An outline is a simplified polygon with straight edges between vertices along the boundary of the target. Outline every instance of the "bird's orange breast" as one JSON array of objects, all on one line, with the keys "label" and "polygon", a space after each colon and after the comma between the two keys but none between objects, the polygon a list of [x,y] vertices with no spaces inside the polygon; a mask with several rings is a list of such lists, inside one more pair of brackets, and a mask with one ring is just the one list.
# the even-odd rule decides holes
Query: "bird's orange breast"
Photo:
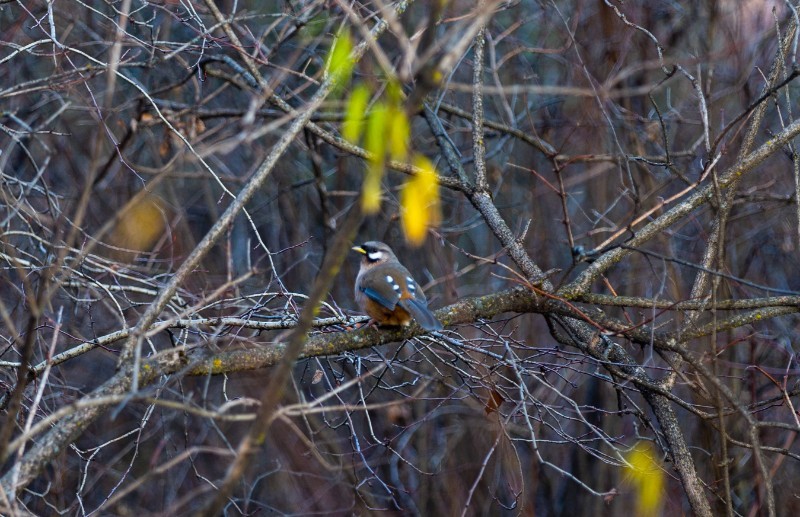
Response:
[{"label": "bird's orange breast", "polygon": [[366,305],[365,310],[370,317],[384,325],[396,326],[397,325],[408,325],[412,319],[411,315],[404,309],[401,306],[397,305],[394,310],[389,309],[374,301],[370,300]]}]

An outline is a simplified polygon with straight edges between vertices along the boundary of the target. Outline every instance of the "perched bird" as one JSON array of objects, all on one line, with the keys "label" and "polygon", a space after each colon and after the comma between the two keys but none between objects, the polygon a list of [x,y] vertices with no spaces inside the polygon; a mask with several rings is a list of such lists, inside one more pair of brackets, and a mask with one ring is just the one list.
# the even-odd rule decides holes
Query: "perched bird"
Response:
[{"label": "perched bird", "polygon": [[360,308],[379,324],[393,326],[410,324],[412,319],[427,331],[441,330],[443,326],[427,307],[427,301],[422,290],[405,267],[399,261],[389,246],[381,242],[371,241],[352,248],[363,255],[355,286],[355,298]]}]

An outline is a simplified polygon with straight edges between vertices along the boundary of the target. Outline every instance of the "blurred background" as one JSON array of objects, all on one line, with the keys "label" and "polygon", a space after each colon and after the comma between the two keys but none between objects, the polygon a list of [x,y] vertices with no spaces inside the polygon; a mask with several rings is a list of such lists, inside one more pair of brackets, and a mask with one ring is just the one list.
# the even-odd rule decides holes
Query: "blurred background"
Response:
[{"label": "blurred background", "polygon": [[[526,285],[444,157],[444,141],[470,179],[475,177],[473,24],[487,15],[482,80],[486,176],[494,205],[534,261],[558,288],[576,279],[597,257],[624,244],[642,227],[708,185],[795,120],[796,7],[788,2],[724,0],[622,3],[609,1],[415,2],[398,15],[393,2],[215,1],[240,48],[204,1],[0,1],[0,361],[5,447],[40,420],[81,400],[113,376],[121,342],[113,334],[134,326],[146,307],[265,160],[296,116],[323,83],[334,34],[348,26],[357,45],[380,17],[392,22],[358,62],[347,85],[331,94],[280,158],[265,183],[178,292],[161,319],[229,316],[252,322],[290,322],[297,317],[344,215],[359,199],[368,163],[338,135],[354,85],[368,85],[372,107],[395,81],[406,95],[426,85],[428,65],[452,61],[410,116],[411,148],[437,165],[442,216],[419,248],[405,242],[399,191],[410,176],[390,165],[381,177],[382,208],[365,219],[356,241],[387,241],[424,288],[433,308]],[[595,515],[600,514],[672,515],[691,512],[652,410],[632,382],[610,375],[599,360],[558,342],[541,314],[507,314],[450,328],[441,335],[300,360],[264,447],[228,505],[225,514]],[[781,516],[799,511],[797,485],[796,339],[799,292],[795,147],[786,144],[745,174],[726,204],[725,189],[680,217],[591,283],[592,294],[636,297],[644,303],[621,306],[577,298],[581,310],[670,336],[697,335],[681,342],[715,377],[716,383],[645,344],[615,337],[654,380],[674,375],[673,408],[714,514],[754,515],[764,510],[767,487],[753,453],[752,426],[719,396],[721,384],[763,425],[757,431]],[[242,367],[221,374],[196,376],[184,370],[161,376],[116,411],[113,406],[50,458],[9,507],[15,512],[118,515],[194,514],[218,487],[271,370]],[[166,329],[145,340],[145,356],[183,345],[189,354],[275,346],[283,330],[263,331],[243,325]],[[350,332],[349,317],[358,315],[352,293],[359,256],[346,261],[318,316],[340,319],[314,333]],[[660,305],[692,300],[760,300],[778,296],[782,312],[721,324],[740,312],[672,310]],[[721,211],[727,209],[711,289],[691,292]],[[29,450],[48,446],[39,433],[4,457],[4,489]],[[744,143],[774,62],[783,88],[769,92],[753,144]],[[35,367],[17,412],[8,412],[22,361]],[[96,339],[101,343],[45,369],[47,358]],[[251,59],[269,90],[258,87],[242,55]],[[630,457],[645,450],[638,475]]]}]

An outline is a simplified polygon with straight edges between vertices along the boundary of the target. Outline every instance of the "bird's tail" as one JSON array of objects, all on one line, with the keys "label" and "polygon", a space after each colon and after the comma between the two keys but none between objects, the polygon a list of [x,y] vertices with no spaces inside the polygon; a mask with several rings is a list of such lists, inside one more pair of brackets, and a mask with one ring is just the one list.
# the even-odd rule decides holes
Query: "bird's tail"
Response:
[{"label": "bird's tail", "polygon": [[441,330],[443,327],[442,323],[435,317],[425,304],[413,299],[404,299],[399,301],[400,306],[410,314],[423,329],[430,331],[434,331]]}]

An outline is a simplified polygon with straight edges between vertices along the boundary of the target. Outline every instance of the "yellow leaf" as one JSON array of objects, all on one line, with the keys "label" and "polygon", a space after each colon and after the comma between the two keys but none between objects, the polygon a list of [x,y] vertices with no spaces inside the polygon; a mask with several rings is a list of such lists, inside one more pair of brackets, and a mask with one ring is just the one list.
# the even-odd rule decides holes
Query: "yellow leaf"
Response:
[{"label": "yellow leaf", "polygon": [[410,126],[408,118],[404,110],[399,106],[395,106],[390,109],[388,125],[389,125],[389,155],[393,160],[406,161],[408,154],[408,144],[410,137]]},{"label": "yellow leaf", "polygon": [[423,242],[426,234],[427,226],[427,212],[424,207],[416,185],[412,179],[406,183],[401,191],[400,196],[402,223],[406,239],[413,245],[418,245]]},{"label": "yellow leaf", "polygon": [[366,214],[373,214],[379,211],[381,199],[381,181],[383,173],[383,164],[370,163],[367,170],[367,174],[364,181],[362,191],[362,208]]},{"label": "yellow leaf", "polygon": [[372,109],[368,118],[364,144],[365,150],[371,153],[370,161],[383,163],[386,155],[386,140],[388,112],[386,105],[382,103],[378,103]]},{"label": "yellow leaf", "polygon": [[328,65],[328,72],[332,76],[334,83],[334,89],[338,88],[349,81],[355,62],[350,56],[353,46],[352,38],[348,29],[343,27],[337,34],[335,38],[329,54]]},{"label": "yellow leaf", "polygon": [[163,235],[166,226],[163,210],[155,196],[147,196],[128,208],[119,221],[114,229],[110,239],[111,244],[116,247],[137,252],[149,251],[159,238]]},{"label": "yellow leaf", "polygon": [[362,84],[358,84],[354,89],[349,98],[346,109],[345,118],[342,127],[342,135],[344,139],[353,144],[357,145],[362,135],[364,128],[365,116],[366,110],[369,100],[370,93],[368,88]]},{"label": "yellow leaf", "polygon": [[362,206],[366,214],[376,213],[380,206],[381,192],[381,181],[384,173],[386,152],[387,109],[385,105],[381,103],[375,105],[368,118],[364,145],[365,149],[370,153],[370,157],[366,176],[364,182],[362,196]]},{"label": "yellow leaf", "polygon": [[321,12],[310,19],[306,23],[300,27],[300,36],[303,46],[310,45],[312,41],[321,36],[330,22],[329,14],[327,10],[321,10]]},{"label": "yellow leaf", "polygon": [[386,85],[386,97],[391,104],[395,106],[400,106],[403,102],[403,96],[402,89],[399,82],[394,78],[389,78]]},{"label": "yellow leaf", "polygon": [[424,242],[428,227],[438,225],[440,221],[440,206],[437,174],[434,166],[427,158],[421,155],[417,155],[414,160],[414,164],[417,169],[415,176],[406,182],[400,193],[401,213],[401,220],[407,240],[414,246],[418,246]]},{"label": "yellow leaf", "polygon": [[640,442],[628,454],[627,478],[634,486],[637,499],[637,516],[653,516],[658,515],[664,496],[665,474],[657,458],[653,446],[646,442]]},{"label": "yellow leaf", "polygon": [[410,134],[410,125],[407,114],[403,108],[403,94],[402,89],[398,81],[394,78],[390,78],[387,82],[385,96],[388,107],[388,136],[389,155],[391,159],[405,162],[408,158]]}]

